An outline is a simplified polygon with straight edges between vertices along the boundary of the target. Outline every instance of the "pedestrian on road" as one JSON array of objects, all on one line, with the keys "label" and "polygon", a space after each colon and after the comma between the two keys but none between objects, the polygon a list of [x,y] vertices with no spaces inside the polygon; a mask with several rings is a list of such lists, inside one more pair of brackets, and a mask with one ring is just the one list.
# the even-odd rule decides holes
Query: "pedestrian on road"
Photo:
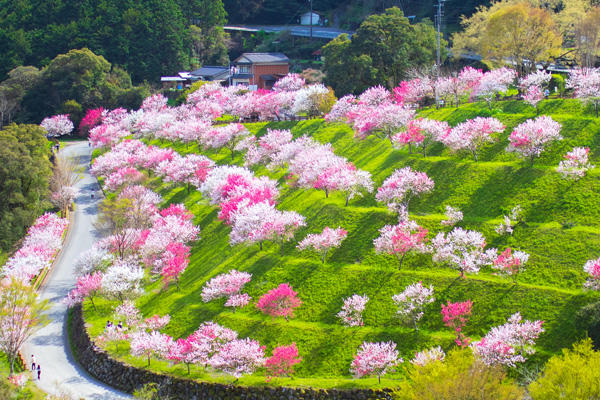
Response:
[{"label": "pedestrian on road", "polygon": [[41,369],[39,363],[37,366],[37,372],[38,380],[40,380],[41,376]]},{"label": "pedestrian on road", "polygon": [[32,353],[31,358],[31,367],[32,371],[35,371],[36,367],[36,360],[34,355]]}]

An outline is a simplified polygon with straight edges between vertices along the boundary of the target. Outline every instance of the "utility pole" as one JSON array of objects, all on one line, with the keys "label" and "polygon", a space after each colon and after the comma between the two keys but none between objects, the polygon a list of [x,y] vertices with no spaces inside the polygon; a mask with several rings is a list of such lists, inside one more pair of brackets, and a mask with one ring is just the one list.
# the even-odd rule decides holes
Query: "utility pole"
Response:
[{"label": "utility pole", "polygon": [[[440,76],[441,62],[440,40],[441,30],[441,23],[443,14],[442,10],[443,4],[446,0],[438,0],[437,11],[435,16],[435,20],[437,33],[437,42],[436,63],[435,67],[436,73],[436,77],[438,80]],[[439,96],[436,88],[435,93],[436,108],[438,107],[439,101]]]}]

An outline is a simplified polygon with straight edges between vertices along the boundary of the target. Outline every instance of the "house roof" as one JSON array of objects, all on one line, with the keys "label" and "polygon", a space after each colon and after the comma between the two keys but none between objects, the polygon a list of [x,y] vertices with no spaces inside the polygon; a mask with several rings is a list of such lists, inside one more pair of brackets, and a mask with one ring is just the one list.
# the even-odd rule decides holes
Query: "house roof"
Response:
[{"label": "house roof", "polygon": [[162,77],[161,78],[161,82],[182,82],[187,80],[179,76],[164,76]]},{"label": "house roof", "polygon": [[200,68],[191,72],[191,75],[209,77],[218,76],[224,73],[228,73],[229,68],[225,66],[204,66]]},{"label": "house roof", "polygon": [[242,64],[289,64],[289,58],[285,54],[281,53],[244,53],[234,61],[235,63]]}]

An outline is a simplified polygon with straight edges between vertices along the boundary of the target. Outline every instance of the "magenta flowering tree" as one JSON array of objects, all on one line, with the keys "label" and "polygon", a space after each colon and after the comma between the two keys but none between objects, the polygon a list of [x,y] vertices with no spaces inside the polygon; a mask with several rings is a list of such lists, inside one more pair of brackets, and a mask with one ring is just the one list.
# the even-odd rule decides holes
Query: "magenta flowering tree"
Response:
[{"label": "magenta flowering tree", "polygon": [[409,252],[424,253],[430,252],[427,243],[427,230],[418,225],[415,221],[409,220],[405,221],[400,221],[398,225],[393,226],[387,225],[380,229],[380,236],[373,241],[375,247],[376,253],[384,253],[394,255],[398,260],[400,269],[404,258]]},{"label": "magenta flowering tree", "polygon": [[282,346],[278,346],[273,349],[272,356],[266,359],[265,366],[267,374],[267,382],[273,377],[285,376],[290,377],[294,372],[294,366],[302,361],[302,359],[299,355],[298,349],[295,343],[290,344],[292,345]]},{"label": "magenta flowering tree", "polygon": [[246,284],[251,281],[252,274],[245,272],[241,272],[236,270],[232,270],[227,273],[218,275],[210,280],[202,289],[201,297],[204,302],[208,302],[220,298],[228,298],[224,306],[233,307],[234,313],[236,308],[237,307],[243,307],[249,303],[250,297],[246,294],[242,294],[241,292]]},{"label": "magenta flowering tree", "polygon": [[175,363],[184,363],[187,368],[188,376],[190,373],[190,366],[199,363],[201,359],[201,355],[194,344],[195,342],[195,335],[191,335],[187,338],[180,338],[173,342],[169,349],[169,352],[166,358]]},{"label": "magenta flowering tree", "polygon": [[296,293],[288,282],[280,285],[276,288],[272,289],[260,298],[256,307],[264,313],[273,317],[284,316],[286,320],[293,316],[294,309],[300,306],[302,302],[298,297]]},{"label": "magenta flowering tree", "polygon": [[478,117],[459,124],[450,130],[440,138],[443,143],[454,151],[458,151],[464,149],[468,150],[473,154],[475,161],[478,161],[478,154],[482,146],[486,143],[494,140],[493,133],[500,133],[504,131],[505,127],[499,120],[491,117]]},{"label": "magenta flowering tree", "polygon": [[149,333],[145,331],[139,331],[132,334],[130,345],[130,351],[133,356],[147,358],[149,368],[151,359],[152,358],[160,359],[168,357],[169,351],[173,341],[171,337],[156,331]]},{"label": "magenta flowering tree", "polygon": [[93,273],[84,275],[77,280],[77,287],[67,294],[66,303],[70,306],[80,303],[87,297],[95,310],[97,309],[92,299],[101,291],[102,285],[102,280],[103,274],[100,272],[95,272]]},{"label": "magenta flowering tree", "polygon": [[325,227],[323,231],[319,234],[308,234],[296,247],[301,251],[313,248],[312,249],[317,252],[320,253],[322,262],[323,264],[328,253],[332,248],[336,248],[340,246],[342,241],[346,238],[348,232],[339,227],[336,229]]},{"label": "magenta flowering tree", "polygon": [[399,86],[393,89],[394,98],[397,103],[406,105],[417,106],[422,99],[428,96],[433,96],[433,83],[429,78],[425,77],[426,78],[417,78],[407,81],[400,82]]},{"label": "magenta flowering tree", "polygon": [[374,343],[368,342],[363,342],[359,348],[351,364],[350,371],[355,378],[360,378],[364,376],[375,375],[378,377],[379,383],[381,383],[381,376],[385,375],[392,368],[404,361],[398,357],[399,353],[396,349],[396,344],[392,342],[378,342]]},{"label": "magenta flowering tree", "polygon": [[410,361],[413,365],[417,366],[422,367],[436,361],[444,361],[445,357],[445,353],[440,346],[438,346],[419,352],[415,353],[414,359]]},{"label": "magenta flowering tree", "polygon": [[450,233],[439,232],[435,238],[431,240],[431,246],[433,253],[432,261],[446,263],[460,272],[460,277],[464,279],[465,273],[478,273],[481,266],[492,264],[496,251],[488,252],[484,251],[486,243],[485,239],[482,234],[476,231],[465,230],[461,228],[454,228]]},{"label": "magenta flowering tree", "polygon": [[424,118],[419,118],[409,122],[406,129],[397,134],[392,137],[392,141],[395,146],[400,146],[409,145],[409,154],[410,152],[410,146],[414,145],[420,149],[425,157],[427,149],[430,144],[435,141],[440,141],[443,136],[450,130],[449,125],[444,121],[440,121]]},{"label": "magenta flowering tree", "polygon": [[434,290],[433,286],[425,287],[420,281],[406,287],[402,293],[392,296],[392,299],[398,308],[397,313],[403,323],[413,325],[416,331],[418,331],[418,321],[423,317],[425,307],[434,301]]},{"label": "magenta flowering tree", "polygon": [[444,324],[455,332],[456,336],[455,343],[461,347],[465,347],[469,345],[470,340],[471,339],[464,334],[464,329],[471,315],[472,301],[470,300],[464,302],[451,303],[448,301],[446,305],[442,304],[442,315]]},{"label": "magenta flowering tree", "polygon": [[173,242],[168,244],[164,252],[161,257],[160,262],[162,266],[161,273],[165,286],[168,286],[171,281],[175,281],[178,290],[180,289],[179,282],[180,275],[185,271],[189,263],[190,249],[188,246],[179,242]]},{"label": "magenta flowering tree", "polygon": [[85,135],[92,129],[102,124],[104,116],[108,113],[101,106],[100,108],[88,109],[85,115],[82,119],[79,125],[79,131],[81,135]]},{"label": "magenta flowering tree", "polygon": [[401,207],[408,209],[409,202],[414,196],[418,196],[424,193],[428,193],[432,191],[434,186],[434,181],[428,177],[426,173],[413,170],[410,166],[408,166],[398,170],[395,170],[391,176],[386,179],[376,193],[376,200],[386,204],[391,211],[400,211]]},{"label": "magenta flowering tree", "polygon": [[493,262],[492,268],[498,270],[499,272],[512,278],[514,283],[516,284],[517,275],[525,270],[525,265],[529,258],[529,254],[518,250],[512,251],[510,247],[501,252]]},{"label": "magenta flowering tree", "polygon": [[574,89],[574,93],[575,97],[584,103],[593,104],[597,118],[599,114],[600,98],[600,69],[596,68],[585,68],[583,69],[578,69],[571,71],[567,83],[567,87]]},{"label": "magenta flowering tree", "polygon": [[487,365],[499,365],[511,367],[516,367],[517,363],[524,363],[528,356],[535,353],[535,342],[544,330],[542,327],[544,321],[523,321],[521,315],[517,312],[511,316],[506,324],[492,328],[481,340],[472,344],[474,354]]},{"label": "magenta flowering tree", "polygon": [[369,299],[368,295],[361,295],[355,294],[345,299],[341,310],[336,316],[340,319],[343,325],[350,327],[359,326],[363,326],[362,314],[364,310]]},{"label": "magenta flowering tree", "polygon": [[559,165],[556,170],[565,178],[570,179],[577,180],[585,176],[586,172],[594,167],[596,167],[589,162],[589,147],[574,147],[571,151],[566,154],[564,160],[560,161]]},{"label": "magenta flowering tree", "polygon": [[46,118],[41,122],[40,126],[46,130],[48,137],[57,137],[69,134],[73,131],[74,127],[73,123],[69,120],[69,115],[61,114]]},{"label": "magenta flowering tree", "polygon": [[513,151],[518,153],[524,158],[529,158],[532,167],[535,158],[540,156],[540,155],[548,144],[553,141],[562,139],[560,134],[561,124],[555,121],[550,117],[545,115],[523,122],[514,129],[509,138],[510,143],[506,151]]},{"label": "magenta flowering tree", "polygon": [[210,366],[216,370],[220,371],[238,378],[245,374],[251,374],[257,369],[264,366],[266,361],[264,353],[265,347],[261,346],[259,342],[247,338],[245,339],[236,339],[224,344],[220,350],[215,355],[210,358],[209,362]]},{"label": "magenta flowering tree", "polygon": [[593,290],[600,290],[600,258],[596,260],[588,260],[582,269],[588,274],[588,278],[584,285],[585,288]]}]

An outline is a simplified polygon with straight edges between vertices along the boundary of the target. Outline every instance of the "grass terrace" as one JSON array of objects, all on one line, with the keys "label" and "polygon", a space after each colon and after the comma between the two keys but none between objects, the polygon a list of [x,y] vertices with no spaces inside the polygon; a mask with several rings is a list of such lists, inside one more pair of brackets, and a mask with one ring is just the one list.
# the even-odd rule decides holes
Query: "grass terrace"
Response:
[{"label": "grass terrace", "polygon": [[[373,242],[382,226],[396,223],[397,217],[370,196],[352,200],[345,208],[343,195],[333,192],[327,199],[323,191],[292,188],[285,183],[286,170],[271,172],[260,166],[254,173],[268,176],[279,181],[281,193],[277,209],[297,211],[306,217],[307,226],[295,234],[298,241],[310,233],[320,232],[325,226],[345,228],[349,235],[339,248],[331,251],[324,265],[316,254],[296,250],[294,241],[286,244],[281,258],[278,244],[266,243],[262,252],[257,246],[229,246],[230,227],[217,218],[218,210],[196,192],[150,177],[147,184],[162,195],[166,203],[184,203],[195,215],[194,221],[201,229],[201,239],[193,245],[190,265],[181,278],[179,292],[174,285],[165,291],[162,282],[151,282],[137,303],[145,316],[171,314],[171,323],[162,331],[176,338],[191,334],[202,321],[213,320],[265,345],[268,355],[274,346],[296,342],[303,361],[297,365],[295,378],[276,378],[271,384],[291,386],[336,387],[391,387],[403,376],[403,369],[385,376],[379,385],[376,378],[353,380],[348,369],[357,347],[364,341],[394,341],[406,363],[416,352],[437,344],[448,350],[453,344],[454,333],[443,325],[439,307],[442,302],[473,300],[473,313],[465,332],[475,339],[483,335],[493,326],[503,324],[510,315],[519,310],[525,319],[543,319],[545,329],[528,364],[540,363],[587,334],[574,324],[574,315],[583,305],[599,300],[599,294],[581,290],[585,277],[582,267],[586,260],[600,256],[600,168],[590,171],[586,177],[575,182],[564,179],[554,170],[565,153],[575,146],[589,146],[592,163],[600,164],[600,120],[574,100],[548,100],[540,102],[540,115],[547,114],[562,124],[562,141],[551,144],[533,166],[505,150],[512,127],[537,115],[534,108],[520,101],[497,102],[491,112],[485,103],[466,104],[458,108],[426,109],[420,115],[449,122],[452,126],[475,116],[495,116],[508,127],[498,140],[482,149],[479,163],[468,153],[453,154],[439,143],[431,147],[426,156],[393,149],[389,141],[372,137],[360,142],[347,125],[317,119],[295,122],[248,123],[248,129],[260,137],[268,129],[290,129],[295,136],[308,135],[321,142],[331,142],[336,153],[371,173],[377,188],[395,170],[407,165],[427,173],[435,182],[434,192],[410,202],[410,217],[429,230],[428,238],[445,229],[440,224],[447,204],[462,209],[465,218],[458,226],[483,232],[490,247],[519,249],[531,255],[525,272],[518,276],[518,284],[487,269],[463,279],[449,267],[432,263],[430,255],[407,255],[400,271],[395,257],[375,254]],[[254,300],[281,283],[289,282],[304,302],[290,321],[263,316],[252,304],[234,313],[223,306],[224,300],[202,303],[200,290],[210,278],[233,269],[253,273],[246,291]],[[435,302],[429,305],[417,333],[398,322],[392,297],[417,280],[435,287]],[[355,293],[370,296],[364,314],[364,327],[344,328],[336,317],[345,298]],[[91,336],[99,336],[116,303],[98,298],[96,312],[88,301],[83,305]],[[201,152],[220,164],[232,162],[228,150],[203,152],[195,145],[152,141],[154,145],[172,147],[180,153]],[[525,222],[517,225],[512,235],[498,235],[494,229],[516,204],[522,207]],[[113,355],[133,365],[145,368],[146,359],[130,357],[127,343],[120,343],[117,351],[113,343],[106,347]],[[152,360],[151,369],[179,376],[187,376],[186,366]],[[191,379],[231,383],[233,378],[192,367]],[[258,374],[240,378],[241,385],[265,385],[264,376]],[[243,155],[238,153],[232,163],[243,164]]]}]

